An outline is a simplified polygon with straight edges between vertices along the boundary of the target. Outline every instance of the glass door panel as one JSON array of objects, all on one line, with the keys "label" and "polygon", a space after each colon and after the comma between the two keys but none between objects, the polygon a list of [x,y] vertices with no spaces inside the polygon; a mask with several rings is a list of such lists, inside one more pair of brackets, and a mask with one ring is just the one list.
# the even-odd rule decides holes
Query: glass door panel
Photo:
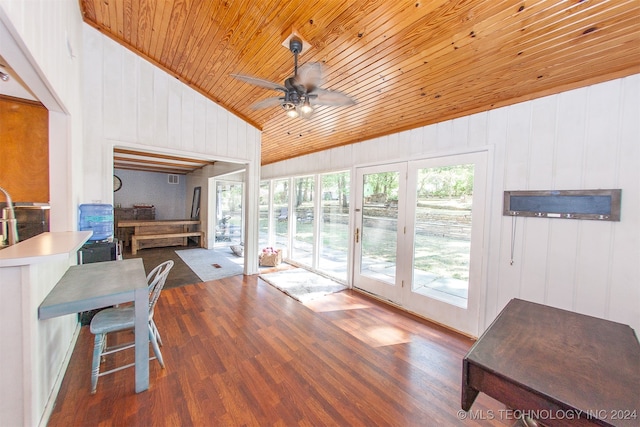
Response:
[{"label": "glass door panel", "polygon": [[321,175],[321,196],[319,222],[319,248],[318,269],[322,272],[342,281],[346,282],[348,278],[349,218],[349,199],[350,177],[349,172],[336,173]]},{"label": "glass door panel", "polygon": [[478,152],[409,162],[407,194],[408,219],[407,236],[412,242],[408,245],[413,251],[408,255],[412,261],[408,273],[411,286],[405,287],[403,296],[404,306],[411,311],[467,334],[477,337],[480,294],[484,285],[483,270],[484,233],[487,179],[487,152]]},{"label": "glass door panel", "polygon": [[281,180],[275,180],[273,184],[273,224],[272,229],[275,230],[275,248],[283,250],[283,256],[288,256],[288,252],[289,220],[289,179],[283,179]]},{"label": "glass door panel", "polygon": [[299,177],[294,179],[294,212],[295,220],[292,225],[294,230],[293,234],[291,259],[296,262],[306,266],[313,267],[314,227],[314,199],[315,181],[314,177]]},{"label": "glass door panel", "polygon": [[401,303],[400,284],[397,275],[399,242],[403,240],[404,206],[398,202],[404,198],[406,169],[406,164],[385,165],[358,169],[357,203],[356,214],[355,245],[354,286],[395,302]]},{"label": "glass door panel", "polygon": [[474,164],[463,164],[450,166],[422,168],[417,169],[417,188],[415,200],[414,255],[412,290],[420,294],[464,308],[467,308],[471,238],[471,221],[473,194]]},{"label": "glass door panel", "polygon": [[259,216],[258,235],[259,247],[263,248],[269,245],[270,238],[269,233],[269,215],[270,193],[270,181],[261,182],[259,192]]},{"label": "glass door panel", "polygon": [[242,205],[244,184],[240,182],[226,181],[216,180],[216,234],[215,239],[216,245],[221,246],[240,245],[243,241],[243,212]]}]

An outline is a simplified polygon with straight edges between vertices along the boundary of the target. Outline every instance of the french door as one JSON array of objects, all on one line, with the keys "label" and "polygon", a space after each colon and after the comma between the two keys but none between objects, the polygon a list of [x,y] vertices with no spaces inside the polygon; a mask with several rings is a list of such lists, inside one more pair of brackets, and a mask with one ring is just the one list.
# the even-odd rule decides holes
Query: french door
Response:
[{"label": "french door", "polygon": [[360,168],[356,172],[356,191],[354,251],[354,286],[398,304],[402,301],[403,274],[398,275],[398,268],[406,268],[406,235],[404,231],[406,181],[407,163],[402,163]]},{"label": "french door", "polygon": [[394,303],[410,311],[470,335],[477,336],[480,292],[484,284],[482,263],[487,157],[486,152],[473,153],[361,168],[357,168],[354,250],[354,286]]}]

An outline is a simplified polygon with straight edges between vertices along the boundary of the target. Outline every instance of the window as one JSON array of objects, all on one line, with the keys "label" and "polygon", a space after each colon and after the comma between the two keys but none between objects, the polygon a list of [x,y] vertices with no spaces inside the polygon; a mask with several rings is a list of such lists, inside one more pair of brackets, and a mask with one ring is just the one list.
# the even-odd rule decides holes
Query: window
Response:
[{"label": "window", "polygon": [[349,200],[350,178],[349,171],[329,174],[321,175],[321,193],[320,210],[321,214],[317,216],[319,223],[318,253],[319,253],[317,269],[331,276],[346,282],[348,277],[349,223]]},{"label": "window", "polygon": [[261,248],[268,246],[270,241],[269,234],[269,216],[270,194],[270,182],[266,181],[267,182],[261,182],[259,192],[259,222],[258,229],[259,237],[258,235],[259,244]]},{"label": "window", "polygon": [[[273,221],[271,226],[274,231],[275,241],[274,243],[277,248],[284,249],[288,249],[289,223],[289,179],[274,180],[273,187],[273,200],[272,204],[273,214]],[[287,256],[288,251],[284,250],[284,254]]]},{"label": "window", "polygon": [[[260,188],[260,216],[259,241],[262,246],[274,246],[284,250],[284,256],[295,263],[317,270],[346,283],[348,277],[349,243],[349,196],[350,172],[338,172],[327,174],[297,177],[290,179],[280,179],[262,182]],[[272,213],[272,223],[268,224],[268,214],[270,208]],[[272,194],[268,191],[273,188]]]},{"label": "window", "polygon": [[314,219],[316,216],[314,213],[314,203],[315,181],[313,176],[299,177],[294,179],[294,210],[295,220],[292,224],[294,230],[293,234],[292,247],[290,258],[299,263],[310,267],[314,266],[313,258],[314,252]]}]

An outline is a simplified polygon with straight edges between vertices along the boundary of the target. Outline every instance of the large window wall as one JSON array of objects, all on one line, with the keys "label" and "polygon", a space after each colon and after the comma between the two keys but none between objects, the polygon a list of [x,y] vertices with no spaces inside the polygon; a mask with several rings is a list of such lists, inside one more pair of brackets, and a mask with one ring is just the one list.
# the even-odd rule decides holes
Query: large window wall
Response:
[{"label": "large window wall", "polygon": [[262,182],[260,188],[260,247],[272,246],[283,250],[285,258],[294,263],[320,272],[346,283],[348,278],[349,222],[349,197],[350,173],[345,171],[325,174],[293,177]]}]

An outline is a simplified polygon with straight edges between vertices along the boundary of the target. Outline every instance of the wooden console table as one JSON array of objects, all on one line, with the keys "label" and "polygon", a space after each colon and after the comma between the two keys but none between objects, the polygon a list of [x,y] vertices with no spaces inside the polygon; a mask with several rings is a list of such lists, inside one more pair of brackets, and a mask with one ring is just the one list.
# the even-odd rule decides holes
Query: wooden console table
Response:
[{"label": "wooden console table", "polygon": [[463,361],[462,396],[462,410],[469,411],[478,393],[483,392],[525,416],[536,418],[545,425],[575,425],[640,426],[640,344],[632,328],[626,325],[513,298],[469,351]]},{"label": "wooden console table", "polygon": [[144,220],[121,220],[117,223],[119,228],[130,227],[134,228],[134,232],[131,238],[131,252],[135,255],[139,249],[155,247],[176,246],[186,246],[188,237],[199,237],[199,246],[203,247],[203,240],[204,233],[201,231],[190,231],[189,227],[200,226],[200,220],[154,220],[150,221]]}]

